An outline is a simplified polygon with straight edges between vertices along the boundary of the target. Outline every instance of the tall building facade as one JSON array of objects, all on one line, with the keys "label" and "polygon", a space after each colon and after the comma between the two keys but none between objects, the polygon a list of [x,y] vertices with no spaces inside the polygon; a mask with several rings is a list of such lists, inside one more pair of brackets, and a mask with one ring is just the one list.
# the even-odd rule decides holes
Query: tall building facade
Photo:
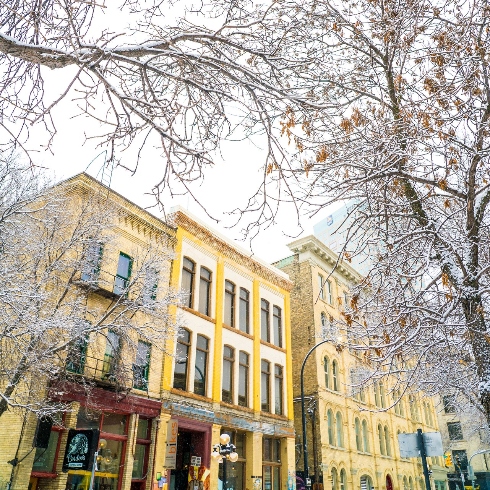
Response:
[{"label": "tall building facade", "polygon": [[[413,395],[403,397],[394,407],[389,385],[379,382],[372,387],[358,388],[353,376],[357,369],[363,366],[363,358],[343,347],[346,340],[335,329],[335,319],[339,319],[349,299],[349,286],[360,279],[360,275],[350,264],[341,261],[334,270],[338,256],[313,235],[297,240],[289,244],[292,255],[276,263],[277,267],[286,272],[294,284],[291,294],[291,321],[294,374],[293,381],[294,403],[298,453],[297,475],[303,475],[302,428],[300,389],[300,368],[308,351],[327,337],[331,339],[314,350],[305,365],[304,378],[308,449],[309,457],[308,466],[312,484],[328,490],[424,490],[422,468],[418,459],[405,459],[400,457],[397,437],[398,433],[414,433],[419,427],[425,432],[437,432],[437,419],[432,400]],[[442,458],[431,458],[432,485],[437,490],[446,488],[446,478]]]},{"label": "tall building facade", "polygon": [[[227,488],[235,490],[284,489],[294,481],[294,433],[291,382],[292,378],[289,291],[292,285],[286,274],[257,259],[179,207],[171,216],[171,221],[176,228],[177,245],[171,280],[173,285],[185,292],[184,302],[178,313],[182,327],[180,335],[167,349],[174,354],[164,361],[162,427],[178,426],[176,458],[168,465],[166,447],[160,445],[155,464],[164,471],[171,490],[187,490],[190,481],[203,482],[212,489],[223,487],[223,465],[211,458],[212,447],[219,443],[220,435],[227,432],[236,448],[238,461],[227,464]],[[162,441],[171,435],[162,433]],[[201,469],[192,469],[197,462]]]}]

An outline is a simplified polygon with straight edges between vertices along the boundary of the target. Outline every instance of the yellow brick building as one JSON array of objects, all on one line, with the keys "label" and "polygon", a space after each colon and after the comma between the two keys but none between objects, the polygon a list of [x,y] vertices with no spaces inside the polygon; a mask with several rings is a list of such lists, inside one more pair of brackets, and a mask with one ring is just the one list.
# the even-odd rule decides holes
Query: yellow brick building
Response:
[{"label": "yellow brick building", "polygon": [[[421,490],[425,489],[421,464],[417,458],[405,459],[400,457],[397,437],[398,433],[413,433],[420,427],[425,432],[437,431],[437,419],[432,399],[421,400],[419,395],[406,396],[394,406],[390,387],[382,383],[362,389],[355,388],[354,374],[363,361],[355,353],[341,347],[346,340],[336,333],[333,320],[339,318],[349,298],[349,286],[360,279],[359,274],[347,263],[341,261],[336,269],[332,272],[339,258],[313,235],[296,240],[288,245],[293,254],[274,265],[288,273],[294,284],[291,295],[291,319],[294,375],[293,382],[297,443],[301,447],[302,430],[300,404],[300,368],[308,351],[327,336],[333,340],[320,346],[311,355],[306,365],[304,377],[309,460],[308,465],[312,483],[319,483],[327,490]],[[439,490],[446,488],[446,471],[442,466],[442,458],[431,458],[432,485]],[[303,473],[303,453],[298,453],[298,476]]]},{"label": "yellow brick building", "polygon": [[[176,229],[177,245],[172,271],[172,285],[186,292],[184,303],[178,314],[183,327],[180,335],[169,348],[176,356],[166,359],[162,387],[163,407],[160,425],[162,432],[154,465],[172,490],[186,490],[204,480],[204,488],[223,488],[223,466],[211,458],[212,446],[218,444],[221,433],[228,433],[237,449],[238,462],[227,464],[227,488],[235,490],[282,489],[294,483],[294,434],[291,383],[292,379],[289,298],[291,283],[286,274],[259,260],[182,209],[176,209],[171,218]],[[172,434],[167,433],[170,427],[178,427],[176,454],[172,460]],[[196,463],[201,469],[193,470]]]},{"label": "yellow brick building", "polygon": [[[51,401],[67,403],[70,410],[54,419],[54,425],[43,428],[49,438],[47,448],[33,448],[37,422],[36,417],[9,410],[0,419],[0,489],[11,483],[11,490],[88,490],[92,472],[72,468],[65,472],[61,471],[69,429],[96,429],[100,430],[95,485],[96,490],[140,490],[153,488],[152,476],[159,417],[162,411],[161,386],[163,367],[163,339],[154,334],[165,335],[165,312],[158,317],[157,301],[167,294],[171,264],[168,250],[174,248],[175,229],[83,173],[56,186],[49,196],[63,195],[74,216],[83,216],[84,205],[94,198],[99,213],[105,214],[110,209],[110,221],[101,236],[89,237],[86,266],[74,271],[69,295],[86,305],[84,322],[99,322],[100,328],[94,328],[89,337],[72,345],[58,361],[59,376],[47,386],[44,378],[30,381],[45,388]],[[151,295],[152,307],[140,308],[146,294]],[[113,329],[104,328],[106,317],[110,319]],[[152,252],[156,254],[154,261],[147,261]],[[161,322],[157,329],[154,322]],[[68,248],[68,254],[76,253]]]}]

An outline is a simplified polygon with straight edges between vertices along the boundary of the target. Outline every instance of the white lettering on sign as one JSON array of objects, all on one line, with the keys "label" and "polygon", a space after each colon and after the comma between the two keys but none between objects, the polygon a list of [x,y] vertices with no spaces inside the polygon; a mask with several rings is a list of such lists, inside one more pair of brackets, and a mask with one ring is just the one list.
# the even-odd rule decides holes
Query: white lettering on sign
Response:
[{"label": "white lettering on sign", "polygon": [[177,440],[178,434],[178,421],[175,419],[170,419],[167,423],[167,433],[166,452],[165,456],[164,467],[170,469],[176,469]]}]

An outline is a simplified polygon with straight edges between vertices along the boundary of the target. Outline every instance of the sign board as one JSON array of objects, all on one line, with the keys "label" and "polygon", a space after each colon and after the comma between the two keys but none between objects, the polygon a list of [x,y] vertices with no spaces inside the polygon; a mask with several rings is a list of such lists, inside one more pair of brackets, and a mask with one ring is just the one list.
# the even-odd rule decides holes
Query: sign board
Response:
[{"label": "sign board", "polygon": [[164,463],[164,467],[170,469],[175,469],[176,467],[177,446],[178,426],[178,421],[175,419],[170,419],[167,423],[167,437],[165,459]]},{"label": "sign board", "polygon": [[[398,438],[400,450],[400,456],[403,458],[420,457],[420,449],[418,443],[418,437],[417,433],[402,433],[398,434]],[[439,432],[430,432],[428,433],[422,433],[423,440],[425,448],[426,456],[441,456],[444,454],[441,435]]]},{"label": "sign board", "polygon": [[95,429],[83,430],[69,429],[62,469],[63,473],[69,470],[76,470],[91,471],[94,463],[94,454],[97,450],[99,439],[99,430]]}]

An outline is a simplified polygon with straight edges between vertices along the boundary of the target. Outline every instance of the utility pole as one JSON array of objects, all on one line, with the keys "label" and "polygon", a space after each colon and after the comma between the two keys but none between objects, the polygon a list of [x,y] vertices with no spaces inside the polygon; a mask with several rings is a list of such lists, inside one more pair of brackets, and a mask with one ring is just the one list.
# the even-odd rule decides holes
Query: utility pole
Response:
[{"label": "utility pole", "polygon": [[418,445],[422,462],[424,476],[426,488],[426,490],[431,490],[428,466],[427,463],[427,459],[426,450],[423,438],[422,429],[418,428],[417,431],[417,437]]}]

